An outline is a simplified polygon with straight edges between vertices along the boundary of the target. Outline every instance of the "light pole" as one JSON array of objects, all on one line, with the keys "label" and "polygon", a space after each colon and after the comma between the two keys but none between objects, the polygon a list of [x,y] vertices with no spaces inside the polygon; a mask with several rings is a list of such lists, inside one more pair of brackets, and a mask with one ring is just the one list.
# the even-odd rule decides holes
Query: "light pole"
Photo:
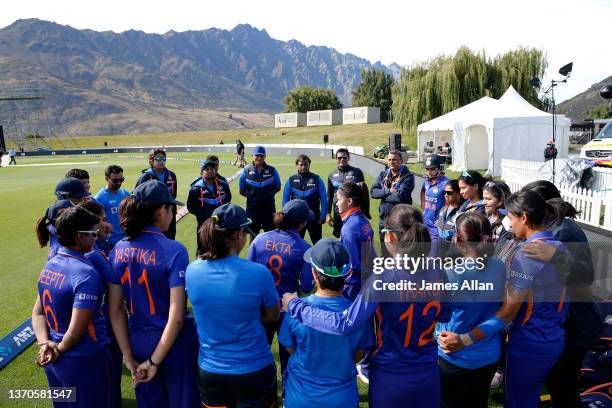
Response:
[{"label": "light pole", "polygon": [[[556,118],[555,111],[556,105],[554,93],[554,89],[558,84],[567,82],[571,74],[573,67],[573,61],[561,67],[558,72],[561,75],[565,77],[561,80],[552,80],[549,86],[543,93],[544,96],[551,92],[552,111],[553,137],[553,147],[557,148],[556,147]],[[533,77],[529,82],[529,84],[538,90],[541,88],[542,82],[538,77]],[[555,166],[556,154],[552,161],[552,179],[553,185],[555,182]]]}]

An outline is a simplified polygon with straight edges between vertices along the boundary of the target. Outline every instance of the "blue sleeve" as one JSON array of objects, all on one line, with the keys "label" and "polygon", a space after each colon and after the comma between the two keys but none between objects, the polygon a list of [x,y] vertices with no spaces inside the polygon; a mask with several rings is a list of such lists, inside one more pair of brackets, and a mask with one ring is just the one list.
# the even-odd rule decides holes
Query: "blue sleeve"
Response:
[{"label": "blue sleeve", "polygon": [[385,174],[386,171],[382,171],[377,178],[371,189],[371,197],[377,199],[381,199],[389,195],[389,189],[383,186],[382,182],[384,178]]},{"label": "blue sleeve", "polygon": [[110,284],[121,285],[120,278],[123,271],[119,272],[120,268],[122,269],[121,264],[116,264],[112,260],[116,259],[117,255],[117,249],[116,247],[112,249],[109,255],[110,263],[110,274],[107,283]]},{"label": "blue sleeve", "polygon": [[286,315],[283,320],[278,335],[278,340],[285,348],[296,349],[297,343],[295,337],[293,336],[292,329],[295,321],[288,315]]},{"label": "blue sleeve", "polygon": [[73,289],[74,293],[73,308],[86,309],[96,309],[99,307],[99,303],[102,293],[102,287],[100,278],[94,268],[92,266],[81,274],[73,279]]},{"label": "blue sleeve", "polygon": [[229,203],[231,202],[232,196],[232,195],[230,187],[229,182],[225,182],[225,187],[227,192],[226,196],[226,200],[225,200],[224,204]]},{"label": "blue sleeve", "polygon": [[291,187],[289,182],[291,178],[289,178],[286,182],[283,191],[282,202],[282,206],[283,206],[291,199],[290,196],[291,196],[290,191]]},{"label": "blue sleeve", "polygon": [[246,259],[250,260],[251,261],[256,262],[257,258],[256,253],[256,244],[257,246],[259,236],[258,236],[254,238],[249,247]]},{"label": "blue sleeve", "polygon": [[373,348],[375,345],[375,334],[374,329],[372,325],[366,325],[363,329],[363,331],[358,343],[357,350],[365,350]]},{"label": "blue sleeve", "polygon": [[185,272],[187,267],[189,263],[189,259],[187,251],[183,245],[179,243],[180,247],[176,252],[176,255],[170,260],[169,267],[168,283],[170,288],[185,286]]},{"label": "blue sleeve", "polygon": [[320,198],[321,207],[320,218],[322,222],[325,222],[326,215],[328,211],[327,204],[327,194],[325,184],[320,176],[319,178],[318,176],[318,186]]},{"label": "blue sleeve", "polygon": [[342,312],[334,312],[318,309],[308,304],[300,299],[293,299],[289,302],[288,309],[288,313],[299,322],[306,326],[322,332],[339,335],[348,335],[353,333],[360,329],[369,319],[375,312],[379,302],[368,302],[363,299],[363,291],[361,291],[353,302],[350,307]]},{"label": "blue sleeve", "polygon": [[276,186],[277,191],[280,191],[281,187],[281,183],[280,176],[276,168],[274,168],[275,184],[275,188]]},{"label": "blue sleeve", "polygon": [[341,241],[347,250],[349,254],[349,258],[353,272],[353,273],[362,271],[361,270],[360,247],[361,243],[357,238],[357,234],[353,232],[349,232],[341,237]]},{"label": "blue sleeve", "polygon": [[245,170],[243,170],[239,178],[239,189],[241,190],[245,190],[247,187],[246,181]]},{"label": "blue sleeve", "polygon": [[101,251],[94,251],[85,255],[86,259],[90,261],[98,273],[101,281],[103,285],[110,281],[112,277],[112,272],[109,260],[106,257]]},{"label": "blue sleeve", "polygon": [[262,303],[265,308],[273,308],[279,304],[279,296],[274,283],[272,276],[267,268],[262,265],[256,264],[259,269],[260,269],[259,273],[261,277],[260,287],[262,291]]},{"label": "blue sleeve", "polygon": [[197,190],[193,188],[190,188],[186,205],[189,212],[192,214],[196,215],[198,211],[198,203]]},{"label": "blue sleeve", "polygon": [[310,293],[313,289],[315,285],[314,277],[313,277],[311,265],[305,262],[304,262],[300,276],[301,285],[301,289],[303,293]]},{"label": "blue sleeve", "polygon": [[536,277],[539,273],[543,263],[526,257],[522,251],[518,250],[512,261],[509,274],[508,285],[520,292],[524,290],[532,288]]}]

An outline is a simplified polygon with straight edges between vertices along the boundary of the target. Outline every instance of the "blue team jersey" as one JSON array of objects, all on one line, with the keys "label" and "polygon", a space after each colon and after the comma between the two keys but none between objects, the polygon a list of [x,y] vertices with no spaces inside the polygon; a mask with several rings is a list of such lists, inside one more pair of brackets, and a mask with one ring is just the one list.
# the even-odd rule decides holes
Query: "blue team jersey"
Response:
[{"label": "blue team jersey", "polygon": [[[518,313],[510,325],[510,334],[508,344],[508,351],[518,355],[536,358],[554,351],[553,345],[563,344],[564,338],[563,324],[568,304],[564,301],[565,291],[563,281],[553,264],[544,262],[529,258],[519,249],[512,258],[507,284],[518,291],[526,291],[527,294]],[[566,251],[565,246],[554,239],[553,234],[549,231],[535,233],[520,245],[537,239],[544,240],[549,244],[554,245],[559,250]]]},{"label": "blue team jersey", "polygon": [[130,323],[132,328],[144,329],[163,330],[167,324],[170,301],[170,289],[185,286],[185,271],[189,261],[187,251],[183,244],[165,237],[159,228],[147,226],[139,236],[130,241],[126,239],[119,241],[110,254],[112,273],[110,283],[122,286],[128,310],[130,314]]},{"label": "blue team jersey", "polygon": [[[505,287],[505,272],[503,263],[499,259],[492,257],[486,264],[484,270],[480,270],[475,267],[468,268],[460,273],[450,270],[446,271],[449,283],[456,283],[458,288],[452,295],[452,301],[446,304],[450,311],[450,320],[446,323],[439,323],[436,329],[436,334],[444,330],[456,333],[467,333],[477,326],[495,315],[503,298]],[[501,359],[501,333],[497,333],[451,354],[445,354],[440,347],[437,354],[453,364],[466,369],[476,369],[493,363]],[[493,283],[493,291],[474,291],[462,289],[463,285],[475,281]]]},{"label": "blue team jersey", "polygon": [[314,283],[310,265],[304,261],[303,256],[306,251],[311,246],[295,231],[272,230],[258,235],[252,242],[248,252],[247,258],[252,261],[266,266],[272,275],[279,297],[285,293],[302,292],[308,293],[312,290]]},{"label": "blue team jersey", "polygon": [[108,314],[108,305],[106,301],[107,286],[112,276],[112,271],[109,258],[102,250],[94,248],[94,250],[85,254],[85,258],[92,264],[98,273],[103,287],[105,295],[103,296],[102,308],[103,313],[107,318]]},{"label": "blue team jersey", "polygon": [[198,364],[205,371],[223,374],[242,374],[255,372],[273,363],[273,358],[261,320],[261,308],[273,308],[279,304],[278,294],[269,271],[263,266],[236,256],[230,256],[217,260],[196,260],[188,266],[186,276],[186,290],[193,308],[200,342]]},{"label": "blue team jersey", "polygon": [[52,341],[60,343],[69,327],[73,308],[84,309],[91,309],[93,313],[87,332],[75,346],[65,353],[74,356],[91,356],[102,352],[109,343],[106,324],[101,312],[101,305],[104,292],[104,288],[98,273],[82,253],[61,247],[58,252],[44,267],[40,273],[38,281],[38,291]]},{"label": "blue team jersey", "polygon": [[423,183],[422,190],[425,194],[425,204],[423,210],[423,218],[425,224],[431,232],[437,235],[437,228],[435,224],[438,218],[440,210],[445,204],[444,192],[445,186],[449,180],[446,176],[436,177],[436,184],[431,184],[430,180],[426,179]]},{"label": "blue team jersey", "polygon": [[[285,382],[285,404],[289,407],[354,407],[358,405],[358,393],[356,381],[356,370],[354,356],[356,351],[370,349],[374,344],[374,333],[371,327],[364,325],[361,329],[350,335],[345,337],[319,332],[303,325],[288,315],[284,319],[279,332],[278,339],[283,346],[294,350],[289,359],[287,368],[288,376]],[[342,311],[350,306],[350,302],[341,296],[330,298],[325,298],[314,295],[303,299],[304,302],[321,309],[336,312]],[[333,353],[333,358],[329,358],[329,353]]]},{"label": "blue team jersey", "polygon": [[288,314],[307,326],[327,333],[347,335],[370,323],[371,316],[375,314],[377,348],[372,354],[372,365],[378,364],[394,370],[406,370],[418,363],[437,364],[437,345],[434,339],[434,329],[436,322],[448,321],[449,315],[448,307],[442,301],[440,292],[429,290],[397,291],[392,294],[393,298],[386,296],[386,302],[378,302],[380,294],[375,293],[373,281],[380,279],[386,282],[414,282],[420,289],[423,283],[446,283],[445,271],[435,270],[421,271],[411,274],[404,271],[386,270],[382,276],[374,275],[368,280],[349,308],[340,313],[322,310],[311,306],[298,299],[292,300],[289,304]]},{"label": "blue team jersey", "polygon": [[302,199],[306,201],[309,207],[316,215],[320,217],[321,222],[324,222],[328,212],[327,207],[327,195],[324,182],[318,175],[309,172],[304,174],[297,173],[289,177],[285,183],[283,191],[282,205],[284,206],[287,202],[293,199]]},{"label": "blue team jersey", "polygon": [[264,163],[264,165],[259,171],[253,163],[245,167],[239,178],[239,189],[246,191],[247,202],[246,206],[247,210],[262,211],[274,210],[275,206],[275,201],[274,196],[280,189],[281,185],[279,173],[274,167]]},{"label": "blue team jersey", "polygon": [[98,203],[104,207],[107,221],[112,225],[112,232],[108,238],[108,242],[111,246],[114,245],[125,236],[120,225],[119,210],[119,206],[122,200],[131,194],[127,191],[121,188],[114,193],[110,191],[106,186],[98,192],[95,197]]},{"label": "blue team jersey", "polygon": [[347,250],[349,254],[352,272],[351,276],[346,280],[346,284],[353,285],[360,285],[361,281],[362,264],[362,260],[366,260],[370,262],[376,255],[372,242],[374,233],[370,223],[360,210],[354,209],[346,212],[341,215],[343,223],[340,240]]}]

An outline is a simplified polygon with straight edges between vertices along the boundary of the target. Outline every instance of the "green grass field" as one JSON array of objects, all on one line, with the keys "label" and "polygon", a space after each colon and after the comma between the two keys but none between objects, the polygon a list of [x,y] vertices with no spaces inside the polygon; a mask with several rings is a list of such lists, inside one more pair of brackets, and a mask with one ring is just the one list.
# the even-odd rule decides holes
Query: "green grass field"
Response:
[{"label": "green grass field", "polygon": [[[0,301],[0,336],[4,335],[28,318],[37,292],[36,282],[39,271],[46,261],[47,250],[39,248],[34,233],[35,222],[55,199],[53,192],[56,183],[71,167],[83,168],[89,171],[91,178],[92,193],[99,191],[104,186],[104,168],[110,164],[119,164],[124,168],[125,186],[130,191],[142,169],[147,168],[147,160],[144,154],[116,155],[94,155],[22,158],[18,160],[19,164],[44,164],[44,166],[32,166],[0,168],[0,191],[2,198],[0,202],[0,278],[4,284]],[[37,348],[31,346],[0,372],[0,388],[44,388],[47,384],[44,372],[34,364]],[[199,160],[204,159],[205,153],[170,153],[168,167],[176,172],[179,182],[179,200],[186,201],[189,184],[199,175]],[[189,215],[177,225],[177,239],[186,245],[193,260],[195,251],[195,217]],[[270,156],[267,161],[277,167],[283,181],[296,170],[292,159],[285,156]],[[335,161],[313,157],[312,171],[324,177],[335,167]],[[130,378],[124,370],[123,383],[123,397],[125,407],[136,407],[135,399]],[[238,168],[222,163],[234,159],[231,154],[220,154],[222,162],[220,173],[227,177],[235,173]],[[230,184],[234,197],[233,203],[245,206],[245,199],[237,192],[237,181]],[[361,406],[367,406],[367,387],[359,383]],[[372,200],[373,227],[377,230],[378,200]],[[50,406],[50,403],[16,402],[9,406]],[[331,236],[331,227],[324,227],[324,236]],[[277,209],[280,208],[281,194],[277,194]],[[367,177],[368,186],[372,184],[373,178]],[[276,341],[272,348],[277,356]]]}]

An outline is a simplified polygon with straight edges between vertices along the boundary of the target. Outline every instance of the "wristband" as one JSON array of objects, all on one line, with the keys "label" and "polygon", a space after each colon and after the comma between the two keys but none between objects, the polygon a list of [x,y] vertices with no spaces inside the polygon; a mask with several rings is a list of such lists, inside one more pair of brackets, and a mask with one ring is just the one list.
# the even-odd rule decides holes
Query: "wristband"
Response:
[{"label": "wristband", "polygon": [[459,337],[464,346],[467,347],[473,344],[474,342],[468,332],[465,334],[461,334]]},{"label": "wristband", "polygon": [[159,367],[159,364],[154,363],[151,358],[150,356],[148,359],[148,361],[152,366]]},{"label": "wristband", "polygon": [[484,333],[486,337],[488,337],[497,333],[506,327],[506,323],[503,320],[496,316],[488,319],[477,327]]}]

